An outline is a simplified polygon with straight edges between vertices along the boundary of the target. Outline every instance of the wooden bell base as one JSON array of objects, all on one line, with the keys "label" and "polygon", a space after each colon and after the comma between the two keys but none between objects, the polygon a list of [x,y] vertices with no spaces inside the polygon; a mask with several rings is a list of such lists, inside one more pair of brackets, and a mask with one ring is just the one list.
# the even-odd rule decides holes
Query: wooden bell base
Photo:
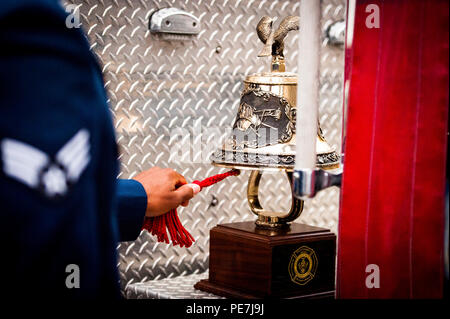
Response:
[{"label": "wooden bell base", "polygon": [[198,282],[194,287],[197,289],[230,298],[334,298],[336,236],[327,229],[302,224],[292,223],[289,228],[274,230],[257,228],[254,222],[241,222],[219,225],[210,230],[210,254],[209,279]]}]

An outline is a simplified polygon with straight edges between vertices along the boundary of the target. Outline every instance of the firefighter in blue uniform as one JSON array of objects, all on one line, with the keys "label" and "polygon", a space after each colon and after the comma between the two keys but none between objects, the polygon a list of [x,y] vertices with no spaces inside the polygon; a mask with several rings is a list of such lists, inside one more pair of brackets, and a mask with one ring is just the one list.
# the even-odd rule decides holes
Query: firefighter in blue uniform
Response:
[{"label": "firefighter in blue uniform", "polygon": [[[156,216],[180,205],[186,206],[194,192],[181,175],[169,169],[153,168],[140,174],[134,180],[115,180],[118,172],[117,149],[112,122],[109,112],[101,71],[81,30],[76,28],[67,28],[65,23],[67,15],[57,0],[1,0],[0,5],[0,244],[0,270],[2,290],[12,296],[25,294],[30,297],[60,297],[107,298],[119,296],[116,246],[118,241],[134,240],[140,232],[145,215]],[[79,270],[79,288],[67,287],[68,265],[76,265]]]}]

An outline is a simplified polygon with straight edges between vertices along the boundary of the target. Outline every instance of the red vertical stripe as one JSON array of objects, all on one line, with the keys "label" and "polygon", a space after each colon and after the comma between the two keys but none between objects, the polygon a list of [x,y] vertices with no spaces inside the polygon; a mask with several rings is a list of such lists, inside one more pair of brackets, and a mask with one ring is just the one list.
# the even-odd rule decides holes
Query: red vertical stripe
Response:
[{"label": "red vertical stripe", "polygon": [[[383,298],[438,297],[442,295],[443,216],[447,118],[448,112],[448,1],[397,0],[393,1],[357,1],[352,53],[353,59],[351,80],[339,230],[337,287],[339,298]],[[379,5],[381,25],[379,29],[367,29],[366,24],[366,7],[369,3]],[[365,270],[368,264],[377,264],[380,269],[380,288],[368,289],[365,284],[366,275]]]},{"label": "red vertical stripe", "polygon": [[443,178],[446,167],[445,157],[447,150],[447,143],[446,136],[448,115],[449,57],[449,12],[448,1],[424,1],[424,9],[423,48],[420,75],[421,79],[421,94],[418,99],[421,106],[418,124],[418,136],[416,169],[416,182],[414,186],[414,222],[412,248],[412,289],[411,296],[417,298],[437,298],[442,296],[443,286],[443,243],[440,237],[444,231],[444,205],[443,190],[445,186]]}]

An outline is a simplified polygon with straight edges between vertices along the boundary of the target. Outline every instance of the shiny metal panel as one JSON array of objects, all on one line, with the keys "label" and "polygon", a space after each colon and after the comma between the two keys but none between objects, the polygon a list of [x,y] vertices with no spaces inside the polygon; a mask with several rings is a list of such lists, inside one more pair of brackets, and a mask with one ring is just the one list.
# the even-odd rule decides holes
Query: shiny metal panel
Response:
[{"label": "shiny metal panel", "polygon": [[128,285],[125,291],[125,297],[128,299],[222,299],[222,297],[195,289],[194,286],[197,282],[208,277],[208,272],[204,272],[200,274],[196,274],[196,273],[183,276],[179,276],[172,278],[166,278],[158,280],[153,280],[140,283],[136,283]]}]

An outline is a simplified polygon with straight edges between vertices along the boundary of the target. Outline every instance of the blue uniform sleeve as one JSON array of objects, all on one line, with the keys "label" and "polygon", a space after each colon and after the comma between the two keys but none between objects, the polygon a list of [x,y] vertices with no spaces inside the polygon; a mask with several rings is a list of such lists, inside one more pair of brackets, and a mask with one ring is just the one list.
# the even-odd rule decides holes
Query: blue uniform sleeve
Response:
[{"label": "blue uniform sleeve", "polygon": [[129,179],[119,179],[117,183],[117,193],[118,207],[117,216],[118,220],[120,241],[126,241],[135,240],[138,236],[142,228],[143,223],[147,206],[147,195],[142,184],[135,180]]}]

